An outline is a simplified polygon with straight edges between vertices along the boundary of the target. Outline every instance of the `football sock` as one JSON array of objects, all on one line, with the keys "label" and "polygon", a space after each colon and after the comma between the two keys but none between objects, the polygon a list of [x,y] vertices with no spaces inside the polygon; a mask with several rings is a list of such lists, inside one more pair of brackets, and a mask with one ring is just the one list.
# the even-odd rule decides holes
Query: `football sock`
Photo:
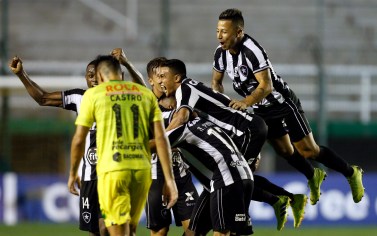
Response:
[{"label": "football sock", "polygon": [[348,177],[352,176],[353,172],[353,168],[344,160],[337,154],[332,150],[326,147],[322,146],[320,146],[320,151],[319,155],[315,160],[321,163],[325,166],[341,173],[346,177]]},{"label": "football sock", "polygon": [[264,190],[259,186],[256,183],[256,181],[254,181],[254,188],[252,196],[252,200],[256,201],[263,202],[267,203],[272,206],[275,203],[280,199],[276,196]]},{"label": "football sock", "polygon": [[285,158],[289,164],[299,171],[300,172],[305,175],[308,180],[312,178],[314,175],[314,168],[310,162],[299,154],[295,149],[294,154],[290,156],[286,158]]},{"label": "football sock", "polygon": [[263,190],[267,191],[275,195],[287,196],[291,199],[293,199],[293,194],[287,191],[283,188],[279,186],[274,184],[264,177],[259,175],[254,175],[254,184],[263,188]]}]

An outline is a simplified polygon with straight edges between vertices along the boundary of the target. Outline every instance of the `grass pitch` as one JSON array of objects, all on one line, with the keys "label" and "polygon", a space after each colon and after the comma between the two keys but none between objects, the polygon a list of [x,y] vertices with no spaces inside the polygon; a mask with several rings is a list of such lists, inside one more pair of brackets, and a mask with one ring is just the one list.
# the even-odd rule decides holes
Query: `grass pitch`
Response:
[{"label": "grass pitch", "polygon": [[[254,235],[283,236],[324,236],[353,236],[357,235],[368,236],[377,236],[377,227],[326,227],[302,227],[298,229],[289,228],[285,228],[281,231],[277,231],[274,227],[254,227]],[[88,232],[80,231],[77,224],[51,224],[29,223],[24,223],[13,226],[8,226],[0,225],[0,236],[17,236],[21,235],[36,236],[83,236],[88,235]],[[175,236],[182,236],[182,229],[177,227],[171,227],[168,235]],[[136,235],[149,236],[149,232],[144,225],[140,225]]]}]

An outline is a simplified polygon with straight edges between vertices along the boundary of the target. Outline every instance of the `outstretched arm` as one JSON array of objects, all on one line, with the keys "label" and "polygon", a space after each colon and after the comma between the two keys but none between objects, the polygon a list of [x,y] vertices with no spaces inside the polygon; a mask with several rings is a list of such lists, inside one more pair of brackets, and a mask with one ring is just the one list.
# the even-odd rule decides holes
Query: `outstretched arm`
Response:
[{"label": "outstretched arm", "polygon": [[128,59],[125,54],[122,48],[116,48],[112,50],[111,55],[116,58],[119,62],[121,64],[126,67],[130,75],[131,75],[132,81],[141,85],[146,86],[146,84],[140,71],[138,71]]},{"label": "outstretched arm", "polygon": [[9,65],[10,70],[21,80],[30,96],[41,106],[62,106],[62,96],[60,91],[51,93],[47,92],[43,89],[40,86],[30,79],[23,67],[22,60],[16,56],[11,61]]}]

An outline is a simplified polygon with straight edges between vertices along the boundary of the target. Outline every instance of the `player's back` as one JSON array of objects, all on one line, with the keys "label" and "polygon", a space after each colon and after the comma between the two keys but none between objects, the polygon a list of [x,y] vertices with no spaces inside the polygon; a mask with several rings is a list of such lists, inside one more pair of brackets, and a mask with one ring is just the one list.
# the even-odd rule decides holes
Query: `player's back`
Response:
[{"label": "player's back", "polygon": [[228,135],[233,136],[241,136],[250,125],[249,122],[254,118],[246,112],[233,109],[228,105],[231,101],[227,96],[221,93],[217,92],[206,86],[202,83],[192,79],[187,78],[183,80],[179,91],[178,89],[177,104],[177,108],[184,107],[188,107],[193,109],[198,112],[199,115],[209,120],[225,130],[226,130]]},{"label": "player's back", "polygon": [[172,147],[178,147],[182,152],[185,159],[191,168],[195,168],[205,176],[211,179],[211,190],[217,189],[231,184],[244,179],[253,179],[252,173],[246,161],[243,156],[238,150],[235,145],[228,136],[222,130],[213,123],[199,117],[197,117],[186,124],[168,132],[169,139],[171,143]]},{"label": "player's back", "polygon": [[149,137],[149,132],[153,121],[161,120],[161,112],[158,106],[157,100],[151,91],[143,86],[127,81],[109,81],[87,91],[89,98],[89,103],[92,103],[95,117],[94,118],[97,124],[97,135],[98,155],[99,157],[97,171],[104,172],[125,169],[141,169],[150,168],[150,152],[148,147]]}]

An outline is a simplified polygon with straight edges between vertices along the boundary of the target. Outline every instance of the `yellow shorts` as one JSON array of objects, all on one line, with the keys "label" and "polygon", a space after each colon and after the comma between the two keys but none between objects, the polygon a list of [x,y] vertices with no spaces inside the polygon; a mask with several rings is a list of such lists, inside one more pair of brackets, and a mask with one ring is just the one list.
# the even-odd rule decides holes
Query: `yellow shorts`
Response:
[{"label": "yellow shorts", "polygon": [[146,200],[151,183],[152,182],[150,169],[145,169],[141,170],[129,170],[108,172],[98,177],[98,194],[101,212],[105,220],[106,227],[113,225],[121,225],[127,222],[136,226],[138,223],[145,206]]}]

